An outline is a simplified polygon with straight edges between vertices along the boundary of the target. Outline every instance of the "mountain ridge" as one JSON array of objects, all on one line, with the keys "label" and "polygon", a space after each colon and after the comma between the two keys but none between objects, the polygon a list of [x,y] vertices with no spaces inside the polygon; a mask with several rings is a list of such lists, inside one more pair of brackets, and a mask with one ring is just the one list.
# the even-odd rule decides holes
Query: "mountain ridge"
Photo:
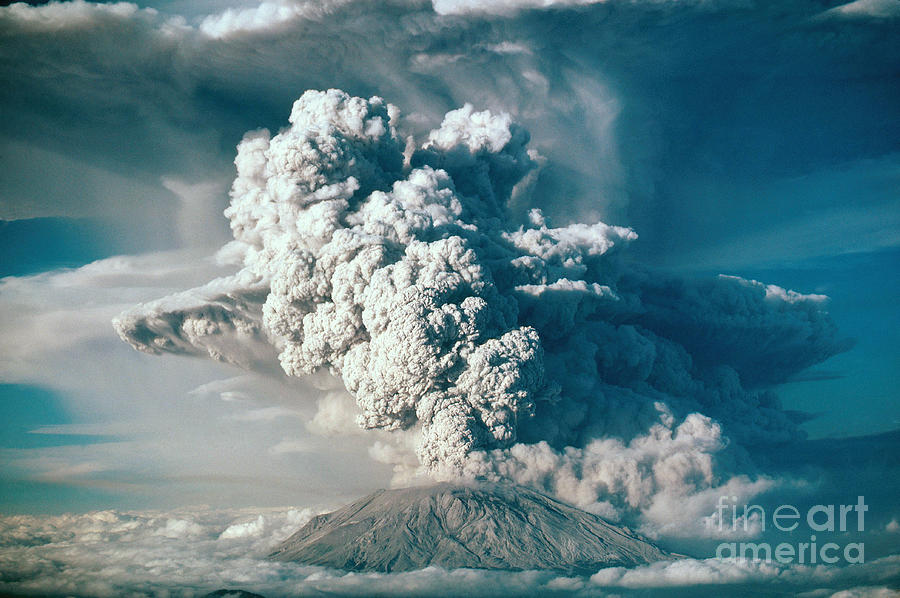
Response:
[{"label": "mountain ridge", "polygon": [[435,485],[377,491],[333,512],[317,516],[279,545],[269,558],[354,571],[398,572],[437,566],[449,569],[462,568],[516,570],[541,569],[583,574],[607,566],[634,566],[673,557],[626,528],[616,526],[593,514],[578,509],[530,488],[501,482],[445,483]]}]

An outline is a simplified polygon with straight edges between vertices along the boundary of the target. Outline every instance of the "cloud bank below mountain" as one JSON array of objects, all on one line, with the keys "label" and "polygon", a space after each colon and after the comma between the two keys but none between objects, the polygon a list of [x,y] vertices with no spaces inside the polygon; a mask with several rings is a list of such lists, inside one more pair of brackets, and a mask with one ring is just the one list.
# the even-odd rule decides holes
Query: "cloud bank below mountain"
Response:
[{"label": "cloud bank below mountain", "polygon": [[889,596],[900,575],[898,557],[885,557],[853,567],[786,565],[701,559],[665,561],[631,569],[603,568],[591,576],[567,576],[541,571],[510,572],[461,569],[449,571],[433,567],[401,574],[352,573],[266,560],[265,555],[282,539],[313,516],[309,509],[286,508],[263,510],[96,511],[75,516],[0,516],[0,591],[21,594],[89,596],[99,598],[127,595],[135,597],[164,595],[187,598],[223,588],[248,590],[266,596],[457,596],[461,593],[479,597],[524,596],[588,597],[642,595],[683,596],[712,591],[724,597],[769,592],[798,594],[807,590],[817,596],[860,596],[878,598]]}]

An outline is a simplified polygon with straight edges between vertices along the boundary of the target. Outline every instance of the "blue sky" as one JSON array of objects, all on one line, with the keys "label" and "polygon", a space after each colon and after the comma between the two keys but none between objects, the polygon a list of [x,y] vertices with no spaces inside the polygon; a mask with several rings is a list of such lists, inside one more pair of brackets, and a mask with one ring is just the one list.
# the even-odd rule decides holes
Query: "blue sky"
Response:
[{"label": "blue sky", "polygon": [[[817,480],[835,497],[877,487],[879,476],[896,476],[896,462],[871,466],[870,475],[840,487],[846,465],[803,461],[812,447],[843,447],[838,439],[871,437],[859,450],[897,455],[900,420],[900,72],[900,3],[890,0],[763,2],[636,2],[570,3],[414,1],[297,3],[151,2],[112,6],[80,2],[0,7],[0,326],[0,514],[211,506],[216,507],[331,506],[392,482],[393,466],[372,456],[405,447],[387,432],[361,433],[352,421],[353,401],[332,379],[294,379],[186,357],[139,354],[117,337],[110,321],[123,310],[229,273],[213,254],[231,238],[225,216],[237,145],[247,130],[285,128],[291,104],[307,89],[341,88],[356,96],[380,95],[403,111],[402,134],[423,137],[448,112],[470,101],[476,108],[508,113],[529,132],[541,166],[518,213],[537,206],[557,224],[601,221],[633,228],[638,234],[625,259],[649,270],[691,279],[727,274],[829,297],[828,310],[847,349],[772,388],[816,445],[798,443],[795,459],[759,458],[750,475]],[[883,529],[900,511],[895,499],[881,496],[875,519]],[[796,486],[763,494],[770,501],[801,499]],[[676,538],[686,549],[709,540]]]}]

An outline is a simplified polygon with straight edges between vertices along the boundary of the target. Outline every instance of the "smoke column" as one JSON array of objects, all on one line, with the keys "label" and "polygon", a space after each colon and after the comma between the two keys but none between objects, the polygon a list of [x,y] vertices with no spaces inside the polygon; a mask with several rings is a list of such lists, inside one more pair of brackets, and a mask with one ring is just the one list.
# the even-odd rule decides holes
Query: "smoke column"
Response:
[{"label": "smoke column", "polygon": [[235,238],[219,254],[241,266],[236,275],[127,311],[113,322],[120,336],[141,352],[201,355],[261,370],[279,363],[286,375],[302,377],[324,370],[339,378],[358,403],[357,423],[365,429],[404,430],[415,436],[419,470],[435,478],[471,477],[508,478],[550,490],[563,498],[611,515],[627,509],[650,510],[662,497],[685,496],[725,483],[746,446],[797,439],[802,433],[767,388],[843,349],[825,309],[825,299],[727,275],[693,282],[645,270],[627,260],[627,245],[638,237],[632,229],[596,222],[555,227],[536,209],[527,214],[527,225],[514,225],[507,204],[525,202],[541,160],[528,146],[529,135],[506,115],[477,111],[469,104],[446,115],[440,127],[418,143],[397,133],[399,110],[376,96],[367,100],[333,90],[307,92],[293,104],[288,127],[272,137],[268,131],[249,132],[239,144],[230,206],[226,211]]}]

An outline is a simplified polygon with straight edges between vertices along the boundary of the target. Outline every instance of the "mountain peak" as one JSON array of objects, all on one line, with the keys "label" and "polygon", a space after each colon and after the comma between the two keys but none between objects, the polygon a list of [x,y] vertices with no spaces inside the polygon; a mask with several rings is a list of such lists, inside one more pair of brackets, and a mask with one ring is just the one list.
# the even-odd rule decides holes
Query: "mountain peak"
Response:
[{"label": "mountain peak", "polygon": [[270,558],[348,570],[389,572],[414,570],[428,567],[520,570],[541,569],[568,572],[590,572],[606,566],[632,566],[669,558],[667,554],[625,528],[614,526],[598,516],[573,507],[532,489],[507,483],[475,482],[471,483],[448,483],[392,490],[380,490],[332,513],[317,516],[280,545]]}]

